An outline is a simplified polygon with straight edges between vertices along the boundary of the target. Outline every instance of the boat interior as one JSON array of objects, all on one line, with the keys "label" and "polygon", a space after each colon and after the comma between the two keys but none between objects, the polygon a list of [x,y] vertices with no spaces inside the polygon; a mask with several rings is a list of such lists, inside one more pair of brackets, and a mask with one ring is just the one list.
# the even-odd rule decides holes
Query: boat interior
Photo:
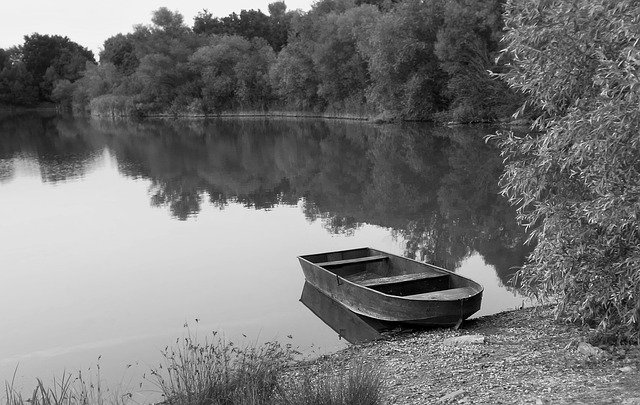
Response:
[{"label": "boat interior", "polygon": [[333,273],[338,277],[382,293],[415,299],[434,300],[447,300],[464,298],[476,294],[481,288],[469,280],[442,270],[437,267],[407,259],[368,248],[301,256],[302,258]]}]

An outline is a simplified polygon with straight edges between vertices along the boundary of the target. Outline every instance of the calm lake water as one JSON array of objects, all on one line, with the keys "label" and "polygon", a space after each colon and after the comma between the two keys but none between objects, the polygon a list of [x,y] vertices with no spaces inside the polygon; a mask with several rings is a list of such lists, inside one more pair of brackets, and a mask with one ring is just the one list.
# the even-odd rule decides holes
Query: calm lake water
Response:
[{"label": "calm lake water", "polygon": [[95,365],[99,355],[103,379],[137,385],[143,372],[160,361],[160,350],[185,334],[184,324],[200,335],[216,330],[235,340],[258,342],[275,339],[298,346],[303,353],[329,353],[348,344],[299,301],[305,283],[296,255],[368,246],[430,262],[474,279],[486,286],[480,316],[519,306],[523,299],[504,285],[528,252],[521,245],[524,236],[513,220],[514,212],[496,192],[501,162],[496,150],[482,141],[493,129],[486,127],[439,128],[426,125],[382,126],[348,122],[249,119],[200,121],[115,122],[30,114],[0,118],[0,380],[10,380],[17,366],[16,386],[33,387],[36,375],[45,378]]}]

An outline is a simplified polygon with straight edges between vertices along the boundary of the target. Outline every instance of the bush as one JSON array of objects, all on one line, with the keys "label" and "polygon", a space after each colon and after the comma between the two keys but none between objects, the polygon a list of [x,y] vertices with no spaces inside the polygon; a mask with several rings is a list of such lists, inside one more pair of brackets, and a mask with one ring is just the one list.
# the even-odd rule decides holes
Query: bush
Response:
[{"label": "bush", "polygon": [[531,230],[530,239],[537,243],[528,263],[517,274],[528,293],[557,299],[557,314],[560,318],[583,323],[595,328],[600,338],[640,342],[640,159],[640,77],[640,48],[637,43],[640,32],[640,4],[636,1],[578,0],[569,2],[558,0],[511,0],[506,3],[507,51],[514,62],[513,69],[505,75],[510,85],[528,94],[528,102],[541,109],[542,113],[533,124],[531,136],[519,137],[511,133],[500,133],[498,138],[508,162],[502,181],[503,191],[518,208],[520,222]]}]

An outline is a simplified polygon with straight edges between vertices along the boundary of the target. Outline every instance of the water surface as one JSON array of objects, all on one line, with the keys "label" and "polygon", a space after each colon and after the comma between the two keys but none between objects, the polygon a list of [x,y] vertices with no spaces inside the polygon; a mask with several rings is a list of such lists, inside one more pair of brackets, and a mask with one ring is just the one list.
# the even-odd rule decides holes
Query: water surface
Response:
[{"label": "water surface", "polygon": [[359,123],[312,120],[244,120],[115,122],[38,115],[0,116],[0,380],[9,380],[18,364],[17,382],[30,388],[35,378],[91,367],[101,355],[102,376],[109,381],[139,381],[141,372],[158,363],[160,350],[185,333],[184,324],[197,333],[219,330],[230,338],[257,342],[275,339],[294,344],[304,352],[327,353],[348,344],[299,301],[305,283],[296,255],[366,246],[430,262],[472,278],[486,286],[480,316],[519,306],[523,299],[504,285],[528,252],[521,245],[523,234],[515,224],[513,211],[498,194],[497,179],[502,167],[496,150],[482,141],[488,127],[439,128],[426,125],[380,126]]}]

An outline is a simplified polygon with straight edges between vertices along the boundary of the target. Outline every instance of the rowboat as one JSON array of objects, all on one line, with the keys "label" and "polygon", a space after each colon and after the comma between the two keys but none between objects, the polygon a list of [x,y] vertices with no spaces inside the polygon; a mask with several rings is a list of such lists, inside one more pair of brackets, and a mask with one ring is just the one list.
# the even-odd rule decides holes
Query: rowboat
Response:
[{"label": "rowboat", "polygon": [[483,287],[476,282],[436,266],[370,248],[360,248],[348,250],[298,256],[306,281],[356,314],[383,321],[422,325],[454,325],[469,317],[480,309]]}]

